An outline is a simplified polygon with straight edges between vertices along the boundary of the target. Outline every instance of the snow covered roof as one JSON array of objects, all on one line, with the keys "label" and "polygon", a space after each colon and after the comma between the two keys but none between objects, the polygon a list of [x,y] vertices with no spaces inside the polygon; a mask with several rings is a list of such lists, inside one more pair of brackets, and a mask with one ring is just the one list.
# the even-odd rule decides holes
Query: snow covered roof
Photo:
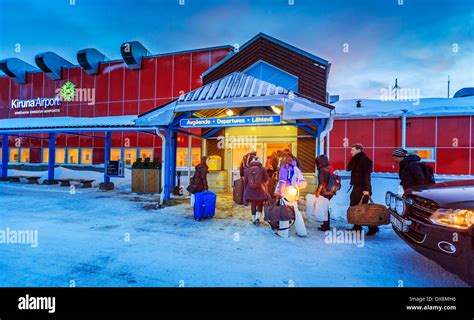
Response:
[{"label": "snow covered roof", "polygon": [[175,113],[181,112],[228,108],[278,106],[283,106],[283,120],[328,118],[333,107],[325,103],[313,101],[296,93],[294,93],[284,88],[256,78],[241,72],[235,72],[189,92],[161,108],[153,110],[140,116],[136,123],[138,125],[167,126],[172,120]]},{"label": "snow covered roof", "polygon": [[134,121],[138,116],[114,116],[110,117],[98,117],[94,118],[74,117],[59,117],[37,118],[22,118],[0,119],[0,131],[12,131],[42,129],[80,129],[89,128],[120,127],[132,127],[135,125]]},{"label": "snow covered roof", "polygon": [[[359,118],[370,117],[374,118],[393,117],[400,117],[405,111],[407,116],[443,116],[466,115],[474,115],[474,96],[469,97],[453,98],[425,98],[418,101],[387,101],[368,99],[359,99],[341,100],[335,103],[336,118]],[[361,107],[357,108],[357,101],[361,100]]]}]

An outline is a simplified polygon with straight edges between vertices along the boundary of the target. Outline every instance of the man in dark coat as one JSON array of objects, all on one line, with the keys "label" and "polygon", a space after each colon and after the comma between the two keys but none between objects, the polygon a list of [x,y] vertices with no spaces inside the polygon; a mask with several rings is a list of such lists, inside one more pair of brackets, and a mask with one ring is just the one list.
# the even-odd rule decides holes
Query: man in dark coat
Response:
[{"label": "man in dark coat", "polygon": [[404,190],[418,186],[423,186],[425,183],[425,178],[423,170],[420,163],[421,159],[418,155],[407,155],[408,151],[401,148],[398,148],[392,152],[392,156],[395,161],[399,163],[399,177],[401,181],[400,184]]},{"label": "man in dark coat", "polygon": [[[351,172],[351,177],[350,182],[352,189],[350,196],[350,206],[358,205],[362,197],[362,204],[368,203],[370,195],[372,194],[371,183],[372,161],[363,151],[363,144],[358,143],[351,146],[351,153],[352,157],[348,164],[347,170]],[[369,230],[366,235],[371,236],[375,235],[380,229],[376,226],[369,226]],[[358,225],[354,225],[352,230],[361,231],[362,227]]]},{"label": "man in dark coat", "polygon": [[[315,192],[316,197],[322,196],[330,200],[334,194],[328,190],[328,186],[331,178],[332,170],[329,165],[329,158],[325,155],[321,155],[316,158],[316,164],[318,172],[318,186]],[[318,229],[322,231],[328,231],[330,228],[330,214],[328,211],[328,218]]]},{"label": "man in dark coat", "polygon": [[260,224],[260,220],[264,220],[263,210],[263,206],[264,202],[270,199],[270,196],[267,189],[267,182],[269,179],[267,172],[263,166],[261,162],[259,157],[254,157],[248,168],[245,171],[244,177],[246,184],[244,191],[244,199],[246,202],[250,202],[251,206],[252,222],[257,226]]}]

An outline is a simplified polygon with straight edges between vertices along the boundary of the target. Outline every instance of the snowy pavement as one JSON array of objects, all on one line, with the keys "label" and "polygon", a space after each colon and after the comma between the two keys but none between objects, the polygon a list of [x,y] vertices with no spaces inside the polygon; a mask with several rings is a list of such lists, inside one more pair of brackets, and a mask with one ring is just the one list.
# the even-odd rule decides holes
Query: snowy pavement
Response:
[{"label": "snowy pavement", "polygon": [[[238,286],[355,287],[359,286],[396,287],[468,286],[464,282],[435,263],[412,250],[387,226],[381,227],[381,232],[372,238],[366,238],[363,247],[352,244],[327,244],[324,233],[317,230],[317,224],[308,224],[309,236],[301,239],[293,231],[288,239],[275,237],[267,226],[255,227],[247,220],[246,209],[241,206],[236,209],[227,201],[220,200],[217,219],[195,222],[190,211],[185,204],[154,210],[156,197],[138,196],[121,191],[101,192],[96,189],[77,189],[75,194],[70,194],[69,189],[56,186],[41,186],[0,182],[0,230],[38,230],[38,247],[25,244],[0,244],[0,286],[108,286],[151,286],[155,287],[202,286]],[[332,223],[339,228],[347,227],[344,220],[339,218]],[[345,195],[341,195],[339,201],[335,201],[334,211],[343,210],[337,205]]]}]

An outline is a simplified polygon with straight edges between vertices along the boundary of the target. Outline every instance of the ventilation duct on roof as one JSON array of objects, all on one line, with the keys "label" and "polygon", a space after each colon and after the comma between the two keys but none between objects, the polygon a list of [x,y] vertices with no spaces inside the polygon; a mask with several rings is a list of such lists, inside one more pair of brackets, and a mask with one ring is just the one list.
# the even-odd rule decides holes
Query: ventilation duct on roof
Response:
[{"label": "ventilation duct on roof", "polygon": [[20,59],[16,58],[11,58],[9,59],[5,59],[0,61],[0,69],[9,77],[14,79],[17,83],[22,84],[26,83],[26,72],[39,71],[35,67],[27,63]]},{"label": "ventilation duct on roof", "polygon": [[137,69],[141,68],[141,62],[143,57],[147,55],[148,51],[140,42],[136,41],[129,41],[131,42],[126,42],[121,45],[120,49],[122,57],[127,66],[132,69]]},{"label": "ventilation duct on roof", "polygon": [[105,55],[96,49],[92,48],[88,48],[78,51],[77,56],[77,60],[79,64],[84,71],[89,74],[97,74],[99,70],[99,64],[105,60]]},{"label": "ventilation duct on roof", "polygon": [[62,67],[70,67],[74,65],[60,56],[53,52],[47,52],[45,53],[41,53],[35,56],[35,62],[40,69],[49,77],[53,80],[57,80],[61,79],[61,73]]}]

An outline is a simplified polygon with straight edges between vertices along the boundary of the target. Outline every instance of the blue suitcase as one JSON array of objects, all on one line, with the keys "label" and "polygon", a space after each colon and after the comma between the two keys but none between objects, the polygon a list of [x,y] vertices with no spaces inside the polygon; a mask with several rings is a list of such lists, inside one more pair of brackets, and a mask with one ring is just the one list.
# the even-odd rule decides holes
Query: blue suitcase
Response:
[{"label": "blue suitcase", "polygon": [[212,192],[208,191],[204,191],[194,194],[195,198],[194,207],[194,219],[199,220],[205,218],[212,218],[215,214],[216,198],[216,194]]}]

